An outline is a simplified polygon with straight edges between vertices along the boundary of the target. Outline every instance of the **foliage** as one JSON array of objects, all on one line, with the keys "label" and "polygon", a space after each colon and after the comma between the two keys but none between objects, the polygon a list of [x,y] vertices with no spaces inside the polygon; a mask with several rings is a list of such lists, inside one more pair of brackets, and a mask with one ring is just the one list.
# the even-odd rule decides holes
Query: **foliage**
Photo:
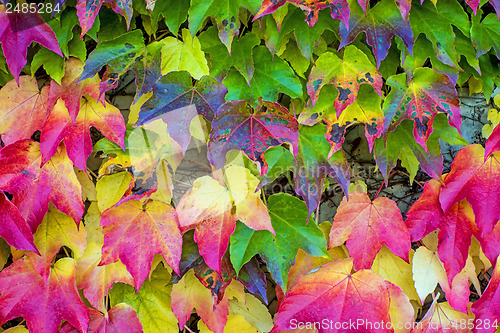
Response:
[{"label": "foliage", "polygon": [[[43,3],[2,0],[0,7],[0,238],[0,323],[10,332],[107,332],[339,332],[439,332],[452,327],[454,332],[495,332],[500,324],[500,261],[500,95],[493,93],[500,84],[500,2],[496,0],[379,0],[120,0],[50,0]],[[490,104],[482,142],[471,144],[464,139],[458,91],[466,85],[471,92],[482,92]],[[381,189],[395,184],[395,174],[418,195],[407,211]],[[376,165],[375,188],[353,168],[361,163]],[[327,211],[324,204],[335,188],[343,195],[335,212]],[[449,167],[442,153],[443,142],[460,147]],[[355,140],[369,151],[370,161],[357,160],[353,153]]]}]

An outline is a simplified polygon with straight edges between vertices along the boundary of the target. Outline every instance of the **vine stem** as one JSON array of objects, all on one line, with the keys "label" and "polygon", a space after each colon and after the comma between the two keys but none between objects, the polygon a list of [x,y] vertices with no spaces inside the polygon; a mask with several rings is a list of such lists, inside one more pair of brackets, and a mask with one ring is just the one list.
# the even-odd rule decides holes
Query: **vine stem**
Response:
[{"label": "vine stem", "polygon": [[[373,200],[375,200],[378,196],[381,191],[383,186],[385,183],[383,180]],[[393,172],[387,177],[387,181],[396,173],[399,171],[395,171]]]},{"label": "vine stem", "polygon": [[192,330],[185,325],[184,324],[184,329],[190,332],[190,333],[194,333]]},{"label": "vine stem", "polygon": [[264,203],[266,207],[268,206],[267,201],[263,188],[260,189],[263,200]]}]

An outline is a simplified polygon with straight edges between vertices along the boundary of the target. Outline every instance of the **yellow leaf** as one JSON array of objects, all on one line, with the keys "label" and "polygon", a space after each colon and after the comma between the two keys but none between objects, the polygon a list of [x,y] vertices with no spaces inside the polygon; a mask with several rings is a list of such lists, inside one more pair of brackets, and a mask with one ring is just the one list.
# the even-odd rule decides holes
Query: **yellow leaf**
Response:
[{"label": "yellow leaf", "polygon": [[98,181],[96,186],[98,206],[99,210],[102,212],[116,204],[123,196],[133,180],[133,178],[131,174],[125,171],[118,173],[104,176]]},{"label": "yellow leaf", "polygon": [[348,192],[350,193],[356,191],[360,191],[366,193],[367,193],[367,186],[365,182],[361,180],[357,181],[359,182],[350,183]]},{"label": "yellow leaf", "polygon": [[128,117],[128,124],[134,124],[138,121],[139,112],[144,103],[153,95],[153,94],[152,90],[146,94],[141,95],[141,97],[134,103],[130,106],[130,111]]},{"label": "yellow leaf", "polygon": [[417,249],[413,258],[413,279],[415,282],[414,286],[421,301],[423,303],[428,294],[433,292],[440,281],[447,281],[446,274],[442,263],[439,259],[437,253],[433,252],[425,247],[422,246]]},{"label": "yellow leaf", "polygon": [[483,88],[482,81],[477,79],[473,76],[472,75],[469,79],[468,84],[469,82],[469,96],[473,95],[471,94],[481,93]]},{"label": "yellow leaf", "polygon": [[190,124],[190,132],[193,137],[201,141],[206,143],[208,140],[209,135],[209,131],[207,128],[207,123],[203,116],[201,115],[197,115],[197,116],[193,118]]},{"label": "yellow leaf", "polygon": [[234,300],[229,301],[229,314],[237,314],[243,316],[249,324],[256,328],[261,332],[269,332],[272,328],[274,324],[271,316],[267,308],[261,301],[251,294],[246,293],[246,300],[245,304]]},{"label": "yellow leaf", "polygon": [[495,105],[498,107],[500,107],[500,94],[496,94],[498,95],[495,95],[493,100]]},{"label": "yellow leaf", "polygon": [[8,329],[2,332],[5,333],[29,333],[28,329],[26,327],[22,326],[17,326]]},{"label": "yellow leaf", "polygon": [[101,213],[98,208],[97,202],[92,202],[89,207],[84,217],[85,229],[87,233],[87,243],[94,242],[103,245],[103,241],[104,237],[103,235],[102,228],[100,225],[100,221]]},{"label": "yellow leaf", "polygon": [[91,179],[89,175],[83,171],[79,170],[78,168],[74,167],[75,172],[76,176],[82,187],[83,200],[95,201],[97,200],[96,195],[96,191],[95,186]]},{"label": "yellow leaf", "polygon": [[[232,333],[236,332],[247,333],[261,333],[257,329],[250,324],[242,315],[236,314],[231,314],[226,318],[228,319],[226,324],[224,327],[224,333]],[[213,333],[213,331],[209,330],[205,324],[200,320],[198,323],[198,329],[200,333]]]}]

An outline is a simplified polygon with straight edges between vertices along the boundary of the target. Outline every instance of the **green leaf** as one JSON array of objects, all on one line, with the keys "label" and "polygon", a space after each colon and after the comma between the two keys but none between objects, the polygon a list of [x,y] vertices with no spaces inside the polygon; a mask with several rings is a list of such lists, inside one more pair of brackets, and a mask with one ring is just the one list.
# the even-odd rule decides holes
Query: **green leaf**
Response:
[{"label": "green leaf", "polygon": [[478,57],[486,53],[492,48],[495,50],[496,55],[500,60],[500,22],[497,18],[493,13],[489,14],[480,22],[481,14],[481,10],[480,13],[472,18],[471,39],[473,44],[477,51],[477,57]]},{"label": "green leaf", "polygon": [[31,63],[31,70],[32,76],[42,65],[48,75],[59,84],[61,84],[61,80],[65,73],[65,65],[64,58],[60,56],[54,52],[50,50],[45,48],[41,48],[35,55]]},{"label": "green leaf", "polygon": [[238,221],[235,231],[230,239],[230,257],[236,272],[258,252],[267,263],[272,276],[277,283],[284,289],[286,289],[290,267],[294,264],[298,249],[301,248],[313,256],[329,258],[326,248],[326,240],[322,232],[314,222],[307,223],[307,210],[303,201],[285,193],[279,193],[269,197],[268,202],[269,213],[273,227],[276,232],[276,238],[268,231],[256,231],[247,227],[242,223]]},{"label": "green leaf", "polygon": [[211,27],[201,34],[199,38],[202,50],[210,55],[211,60],[210,69],[210,74],[219,81],[223,80],[232,66],[242,75],[244,76],[246,81],[249,83],[254,73],[254,64],[252,55],[252,51],[254,47],[260,44],[260,40],[254,33],[247,33],[240,38],[233,41],[232,50],[232,54],[230,55],[227,49],[220,41],[217,35],[217,31],[215,27]]},{"label": "green leaf", "polygon": [[133,307],[143,327],[145,333],[168,332],[178,332],[178,322],[170,306],[170,300],[171,286],[168,286],[170,279],[170,275],[163,265],[159,264],[152,274],[150,279],[145,281],[137,294],[132,286],[117,282],[109,292],[111,306],[121,303],[125,303]]},{"label": "green leaf", "polygon": [[302,97],[302,85],[299,80],[295,75],[293,69],[285,61],[278,57],[273,57],[264,45],[253,48],[253,60],[255,68],[253,76],[249,87],[244,77],[234,70],[230,70],[226,78],[223,83],[228,89],[228,93],[225,100],[245,100],[254,105],[260,96],[263,100],[275,102],[278,98],[278,93],[283,93],[288,95],[293,98],[297,98]]},{"label": "green leaf", "polygon": [[298,47],[296,42],[293,40],[289,40],[285,47],[280,50],[277,55],[283,59],[289,62],[291,66],[294,70],[301,78],[306,79],[305,74],[309,68],[311,64],[310,60],[309,60],[303,56]]},{"label": "green leaf", "polygon": [[189,0],[162,0],[156,2],[154,9],[152,13],[151,22],[153,31],[157,31],[158,22],[160,18],[160,15],[165,18],[165,22],[170,31],[177,37],[180,25],[187,20],[187,16],[189,7]]},{"label": "green leaf", "polygon": [[98,15],[100,24],[97,36],[99,42],[115,39],[116,37],[127,33],[127,26],[125,20],[121,20],[119,16],[112,10],[102,5]]},{"label": "green leaf", "polygon": [[68,7],[62,12],[60,17],[50,20],[48,23],[56,35],[60,47],[65,57],[69,57],[69,52],[68,45],[69,41],[73,39],[74,35],[72,31],[74,27],[78,24],[78,19],[75,8]]},{"label": "green leaf", "polygon": [[271,147],[264,153],[264,157],[266,161],[268,166],[268,170],[266,174],[262,176],[259,184],[258,189],[267,184],[272,182],[282,174],[289,170],[291,170],[295,164],[294,158],[291,152],[287,149],[281,146],[276,147]]},{"label": "green leaf", "polygon": [[173,37],[168,37],[162,40],[163,45],[162,47],[161,74],[164,75],[174,71],[182,71],[184,70],[190,73],[192,77],[198,80],[203,76],[209,74],[209,70],[204,52],[201,49],[200,43],[197,37],[192,37],[191,33],[186,29],[182,29],[182,36],[183,42]]}]

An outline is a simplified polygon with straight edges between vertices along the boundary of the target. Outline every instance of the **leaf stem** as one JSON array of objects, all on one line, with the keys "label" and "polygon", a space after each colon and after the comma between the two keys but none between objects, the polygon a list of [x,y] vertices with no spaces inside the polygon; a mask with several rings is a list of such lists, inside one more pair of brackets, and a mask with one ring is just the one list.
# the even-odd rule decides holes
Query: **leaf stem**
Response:
[{"label": "leaf stem", "polygon": [[266,196],[264,191],[262,187],[261,189],[261,193],[263,201],[266,207],[268,206]]}]

